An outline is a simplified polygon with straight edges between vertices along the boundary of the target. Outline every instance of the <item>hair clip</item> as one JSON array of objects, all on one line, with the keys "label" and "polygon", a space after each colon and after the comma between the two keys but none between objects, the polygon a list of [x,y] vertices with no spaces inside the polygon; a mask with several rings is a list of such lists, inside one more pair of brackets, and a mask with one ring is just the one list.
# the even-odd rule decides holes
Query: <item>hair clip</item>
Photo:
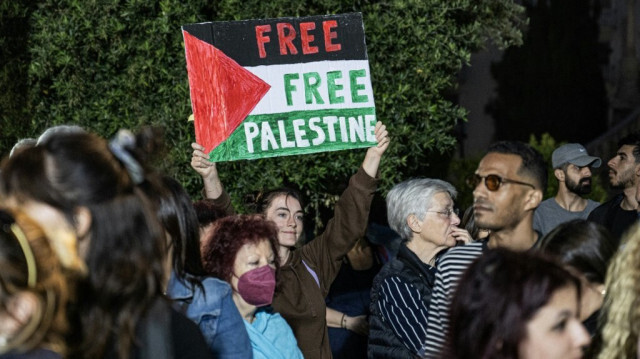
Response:
[{"label": "hair clip", "polygon": [[137,185],[144,181],[144,170],[137,160],[133,157],[127,149],[135,146],[135,137],[131,131],[124,129],[120,129],[114,138],[109,143],[109,148],[114,155],[124,166],[133,182]]}]

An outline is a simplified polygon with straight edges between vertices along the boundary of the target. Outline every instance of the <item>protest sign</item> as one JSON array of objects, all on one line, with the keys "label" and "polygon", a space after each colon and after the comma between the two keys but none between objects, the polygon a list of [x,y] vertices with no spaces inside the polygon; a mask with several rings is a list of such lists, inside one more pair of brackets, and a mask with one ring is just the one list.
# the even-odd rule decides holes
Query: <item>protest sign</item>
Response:
[{"label": "protest sign", "polygon": [[204,146],[212,161],[248,159],[369,147],[375,144],[374,130],[376,115],[361,13],[351,13],[338,15],[217,22],[184,25],[182,29],[184,39],[191,98],[196,130],[196,141]]}]

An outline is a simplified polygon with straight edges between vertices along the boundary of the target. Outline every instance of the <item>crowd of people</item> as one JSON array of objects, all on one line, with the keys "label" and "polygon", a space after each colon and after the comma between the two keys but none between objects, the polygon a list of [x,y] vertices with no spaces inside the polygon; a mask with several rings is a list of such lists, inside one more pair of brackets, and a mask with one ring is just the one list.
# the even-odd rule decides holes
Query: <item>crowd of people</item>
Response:
[{"label": "crowd of people", "polygon": [[461,216],[454,202],[460,189],[441,179],[413,178],[395,184],[386,195],[384,226],[371,218],[382,157],[391,143],[385,124],[375,124],[376,145],[367,149],[362,163],[335,204],[333,216],[314,239],[304,240],[304,196],[294,188],[265,189],[256,199],[254,214],[237,214],[217,171],[200,144],[194,143],[191,166],[203,179],[202,199],[193,202],[180,183],[151,166],[159,135],[149,127],[135,134],[124,129],[108,140],[76,126],[60,126],[47,130],[37,139],[20,141],[0,163],[0,358],[120,358],[124,359],[233,358],[636,358],[640,348],[640,322],[637,299],[640,295],[640,237],[638,222],[640,191],[640,132],[623,138],[614,157],[607,163],[610,185],[621,192],[603,205],[585,197],[591,190],[593,171],[604,163],[578,143],[560,145],[552,154],[551,167],[559,188],[555,196],[544,200],[548,171],[540,152],[519,141],[503,141],[492,144],[468,181],[474,202]]}]

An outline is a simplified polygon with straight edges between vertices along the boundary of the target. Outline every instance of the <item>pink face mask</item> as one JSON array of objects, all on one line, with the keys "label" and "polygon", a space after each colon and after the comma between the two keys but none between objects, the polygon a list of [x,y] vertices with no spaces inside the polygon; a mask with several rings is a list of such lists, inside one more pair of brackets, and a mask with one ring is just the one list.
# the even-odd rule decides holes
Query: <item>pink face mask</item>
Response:
[{"label": "pink face mask", "polygon": [[238,278],[238,292],[243,299],[249,304],[259,307],[268,305],[272,303],[274,293],[276,284],[275,274],[275,270],[269,266],[267,265],[248,271]]}]

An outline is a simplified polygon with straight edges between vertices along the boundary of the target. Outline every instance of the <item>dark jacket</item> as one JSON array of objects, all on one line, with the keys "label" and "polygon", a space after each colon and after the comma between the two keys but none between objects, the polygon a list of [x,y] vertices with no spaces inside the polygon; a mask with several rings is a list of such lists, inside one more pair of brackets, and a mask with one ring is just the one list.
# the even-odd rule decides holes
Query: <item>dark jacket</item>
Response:
[{"label": "dark jacket", "polygon": [[399,249],[397,256],[389,262],[385,264],[374,280],[372,288],[370,309],[371,313],[369,322],[370,326],[368,349],[368,358],[409,358],[416,357],[415,353],[411,352],[395,334],[390,325],[382,316],[378,304],[380,287],[387,277],[398,276],[402,281],[412,285],[420,292],[422,304],[428,309],[435,280],[435,270],[423,262],[403,243]]},{"label": "dark jacket", "polygon": [[[334,216],[327,224],[323,233],[299,249],[292,251],[286,264],[282,266],[279,275],[280,288],[275,294],[272,307],[286,319],[295,334],[298,344],[306,359],[332,358],[328,337],[325,298],[340,268],[343,258],[361,237],[365,235],[370,207],[377,181],[361,168],[350,180],[349,185],[335,205]],[[304,265],[306,264],[318,275],[319,285]]]}]

